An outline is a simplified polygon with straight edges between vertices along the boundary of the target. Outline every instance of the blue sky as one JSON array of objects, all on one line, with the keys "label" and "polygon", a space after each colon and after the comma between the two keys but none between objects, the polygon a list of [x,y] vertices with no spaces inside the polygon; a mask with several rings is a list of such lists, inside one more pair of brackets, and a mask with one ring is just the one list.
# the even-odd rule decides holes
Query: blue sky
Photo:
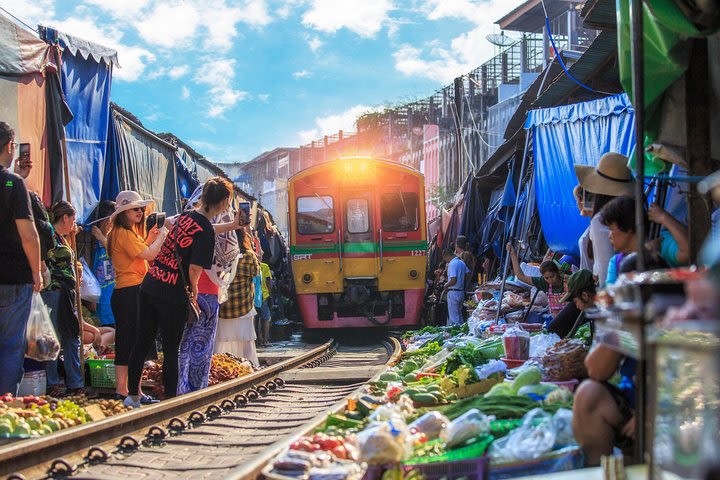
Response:
[{"label": "blue sky", "polygon": [[215,162],[247,161],[266,150],[281,146],[298,146],[341,129],[353,130],[353,120],[359,113],[391,103],[421,98],[492,57],[494,47],[485,40],[485,34],[499,31],[493,22],[523,1],[517,0],[82,0],[0,0],[0,5],[31,25],[41,23],[117,49],[121,68],[114,71],[112,99],[138,116],[148,128],[158,132],[172,132]]}]

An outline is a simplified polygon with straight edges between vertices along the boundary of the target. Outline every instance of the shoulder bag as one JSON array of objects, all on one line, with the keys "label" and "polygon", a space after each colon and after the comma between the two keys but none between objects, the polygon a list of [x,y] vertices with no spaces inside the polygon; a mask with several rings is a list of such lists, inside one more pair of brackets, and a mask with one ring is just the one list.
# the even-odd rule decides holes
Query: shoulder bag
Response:
[{"label": "shoulder bag", "polygon": [[[192,289],[191,288],[188,279],[185,274],[182,261],[179,252],[179,246],[174,236],[172,239],[174,246],[173,252],[177,263],[180,276],[184,284],[184,290],[188,300],[189,307],[187,317],[187,323],[195,323],[199,318],[201,313],[198,304],[194,301]],[[177,225],[173,228],[177,228]]]}]

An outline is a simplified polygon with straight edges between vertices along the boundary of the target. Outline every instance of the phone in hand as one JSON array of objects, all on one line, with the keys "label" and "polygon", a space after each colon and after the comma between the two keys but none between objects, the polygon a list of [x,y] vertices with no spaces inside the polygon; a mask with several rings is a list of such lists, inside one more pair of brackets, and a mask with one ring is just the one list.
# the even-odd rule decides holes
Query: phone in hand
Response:
[{"label": "phone in hand", "polygon": [[239,209],[243,211],[245,216],[245,220],[244,225],[249,225],[250,223],[250,209],[251,205],[250,202],[239,202]]},{"label": "phone in hand", "polygon": [[150,230],[156,226],[160,228],[165,224],[166,214],[163,212],[154,212],[149,215],[146,219],[146,231]]},{"label": "phone in hand", "polygon": [[30,159],[31,147],[30,143],[21,143],[19,146],[19,157],[21,161],[27,161]]}]

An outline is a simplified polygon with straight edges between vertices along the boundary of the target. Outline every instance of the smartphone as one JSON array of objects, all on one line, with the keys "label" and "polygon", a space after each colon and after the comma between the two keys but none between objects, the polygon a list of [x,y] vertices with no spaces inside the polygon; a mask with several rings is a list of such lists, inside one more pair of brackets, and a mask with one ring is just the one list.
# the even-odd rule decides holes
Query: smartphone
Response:
[{"label": "smartphone", "polygon": [[30,158],[31,147],[30,143],[21,143],[19,146],[19,157],[21,160],[25,160]]},{"label": "smartphone", "polygon": [[245,225],[249,225],[250,223],[250,209],[251,205],[250,202],[239,202],[239,209],[245,212]]},{"label": "smartphone", "polygon": [[589,212],[593,212],[594,208],[595,200],[595,194],[592,193],[585,190],[583,190],[583,198],[582,205],[583,211]]},{"label": "smartphone", "polygon": [[146,232],[156,226],[160,228],[163,226],[167,215],[163,212],[153,212],[147,216],[146,221]]}]

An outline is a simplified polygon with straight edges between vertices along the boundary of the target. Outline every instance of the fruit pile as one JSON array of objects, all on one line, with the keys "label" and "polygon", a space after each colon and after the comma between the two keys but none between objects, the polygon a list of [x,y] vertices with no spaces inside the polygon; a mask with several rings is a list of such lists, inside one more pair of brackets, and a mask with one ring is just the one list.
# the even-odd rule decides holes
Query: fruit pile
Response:
[{"label": "fruit pile", "polygon": [[68,396],[63,398],[63,400],[70,401],[82,407],[87,407],[93,405],[97,405],[106,417],[112,416],[132,410],[132,407],[128,407],[124,406],[123,402],[119,400],[105,399],[91,399],[84,395],[77,395],[73,396]]},{"label": "fruit pile", "polygon": [[0,435],[9,435],[23,437],[27,436],[34,437],[49,434],[55,431],[86,423],[92,419],[84,409],[72,401],[64,400],[55,400],[48,397],[39,397],[31,396],[14,398],[8,394],[1,397],[2,403],[0,407]]},{"label": "fruit pile", "polygon": [[213,354],[212,359],[209,377],[209,384],[210,386],[247,375],[253,373],[253,369],[249,362],[240,360],[235,357],[228,354]]},{"label": "fruit pile", "polygon": [[355,460],[357,457],[357,449],[351,444],[346,442],[342,436],[328,435],[324,433],[318,432],[311,437],[309,436],[302,437],[291,444],[290,449],[308,452],[314,452],[323,451],[332,453],[336,458],[346,460]]}]

